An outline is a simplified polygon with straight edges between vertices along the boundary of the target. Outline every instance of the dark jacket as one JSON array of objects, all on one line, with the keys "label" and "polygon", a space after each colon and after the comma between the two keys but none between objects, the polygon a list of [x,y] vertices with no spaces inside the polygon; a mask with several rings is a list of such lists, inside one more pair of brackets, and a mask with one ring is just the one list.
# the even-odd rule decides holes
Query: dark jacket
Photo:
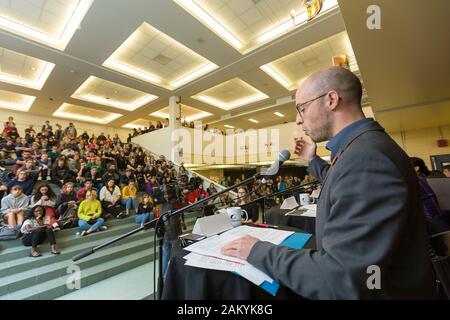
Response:
[{"label": "dark jacket", "polygon": [[[311,299],[427,299],[434,298],[433,280],[431,263],[427,250],[429,242],[426,235],[419,189],[415,173],[405,152],[385,133],[383,128],[377,122],[370,122],[350,133],[336,155],[334,165],[331,166],[317,156],[309,163],[309,172],[323,183],[317,207],[316,230],[317,249],[291,250],[265,242],[258,241],[249,253],[248,261],[302,296]],[[369,290],[367,284],[373,272],[367,269],[373,265],[379,266],[381,273],[381,289]]]}]

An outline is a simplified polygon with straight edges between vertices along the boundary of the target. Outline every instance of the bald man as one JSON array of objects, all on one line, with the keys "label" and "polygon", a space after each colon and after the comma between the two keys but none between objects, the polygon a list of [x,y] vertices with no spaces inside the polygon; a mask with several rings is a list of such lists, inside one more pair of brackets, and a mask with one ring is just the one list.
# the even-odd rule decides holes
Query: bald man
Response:
[{"label": "bald man", "polygon": [[[361,82],[354,74],[344,68],[332,67],[315,73],[302,83],[296,94],[297,123],[313,142],[300,139],[294,141],[294,152],[299,158],[309,162],[308,172],[322,181],[322,188],[317,207],[316,230],[316,249],[295,250],[265,242],[249,236],[234,241],[221,248],[224,254],[244,259],[305,298],[316,299],[434,299],[432,267],[427,249],[428,245],[416,176],[404,151],[387,135],[382,127],[372,119],[365,119],[360,103],[362,94]],[[316,143],[329,141],[326,146],[331,152],[331,165],[316,155]]]}]

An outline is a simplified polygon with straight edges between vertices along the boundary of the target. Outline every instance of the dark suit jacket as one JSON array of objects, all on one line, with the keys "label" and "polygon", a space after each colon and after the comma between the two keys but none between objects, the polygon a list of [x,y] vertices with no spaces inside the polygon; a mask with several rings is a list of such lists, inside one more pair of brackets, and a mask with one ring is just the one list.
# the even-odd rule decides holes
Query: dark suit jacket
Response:
[{"label": "dark suit jacket", "polygon": [[[335,162],[332,167],[319,157],[315,157],[310,163],[308,171],[322,182],[322,189],[317,206],[316,229],[317,249],[293,250],[260,241],[254,245],[247,260],[300,295],[312,299],[423,299],[434,298],[432,268],[427,249],[428,245],[419,190],[415,173],[405,152],[385,133],[383,128],[375,121],[362,126],[351,133],[337,153]],[[367,272],[367,268],[372,265],[379,266],[381,273],[381,289],[368,290],[367,282],[372,274]]]}]

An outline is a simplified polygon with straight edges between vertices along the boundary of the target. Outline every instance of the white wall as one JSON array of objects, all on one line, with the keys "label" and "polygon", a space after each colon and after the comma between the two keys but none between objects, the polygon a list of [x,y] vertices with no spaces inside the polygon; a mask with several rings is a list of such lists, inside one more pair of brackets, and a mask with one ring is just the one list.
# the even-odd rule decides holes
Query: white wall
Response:
[{"label": "white wall", "polygon": [[34,124],[35,131],[39,132],[46,120],[49,120],[55,131],[56,127],[55,124],[58,123],[62,125],[63,129],[68,126],[69,122],[73,122],[76,128],[77,128],[78,134],[82,134],[85,129],[89,135],[93,134],[97,135],[102,131],[106,135],[110,133],[112,137],[117,132],[122,141],[126,142],[128,135],[132,131],[129,129],[115,128],[101,125],[88,123],[74,120],[69,120],[52,117],[44,117],[22,112],[9,111],[5,109],[0,109],[0,120],[2,123],[2,130],[3,128],[3,123],[6,122],[9,116],[13,116],[20,135],[23,136],[25,128],[27,128],[29,124]]}]

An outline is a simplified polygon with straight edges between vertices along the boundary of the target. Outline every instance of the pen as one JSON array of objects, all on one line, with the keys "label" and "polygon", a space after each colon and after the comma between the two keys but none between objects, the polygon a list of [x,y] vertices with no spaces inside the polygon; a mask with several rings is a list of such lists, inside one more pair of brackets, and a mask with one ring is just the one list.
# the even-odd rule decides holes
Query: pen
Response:
[{"label": "pen", "polygon": [[253,223],[254,226],[262,227],[267,228],[274,228],[278,229],[279,227],[275,225],[272,225],[260,223]]}]

